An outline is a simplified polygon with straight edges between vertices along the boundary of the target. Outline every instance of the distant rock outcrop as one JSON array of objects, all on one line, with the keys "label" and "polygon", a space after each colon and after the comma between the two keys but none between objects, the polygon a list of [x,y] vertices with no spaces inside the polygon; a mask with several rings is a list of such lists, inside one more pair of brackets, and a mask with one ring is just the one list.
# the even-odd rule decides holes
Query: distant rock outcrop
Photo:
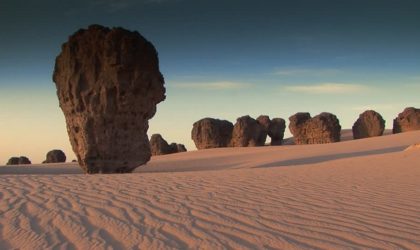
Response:
[{"label": "distant rock outcrop", "polygon": [[[284,137],[285,125],[285,120],[281,118],[273,118],[271,121],[268,115],[262,115],[257,118],[258,123],[262,126],[266,133],[271,139],[271,145],[281,145]],[[264,136],[264,134],[261,135]],[[262,137],[261,140],[263,139]]]},{"label": "distant rock outcrop", "polygon": [[186,145],[174,143],[172,143],[168,146],[170,147],[170,151],[173,153],[187,152],[187,150],[185,146]]},{"label": "distant rock outcrop", "polygon": [[285,120],[281,118],[273,118],[271,121],[268,131],[268,135],[271,139],[271,144],[272,146],[277,145],[281,145],[284,137],[285,128],[286,128]]},{"label": "distant rock outcrop", "polygon": [[67,128],[73,150],[76,154],[80,165],[86,173],[117,173],[130,172],[150,160],[151,153],[147,135],[148,125],[148,120],[154,116],[157,104],[165,99],[164,79],[159,70],[158,56],[154,46],[137,32],[132,32],[119,27],[110,29],[99,25],[93,25],[86,29],[82,29],[73,34],[63,46],[61,52],[56,59],[53,79],[56,85],[60,106],[66,118]]},{"label": "distant rock outcrop", "polygon": [[370,137],[380,136],[383,134],[385,127],[385,121],[380,114],[375,111],[371,110],[368,110],[359,115],[358,119],[354,124],[352,128],[353,133],[353,137],[354,139],[358,139]]},{"label": "distant rock outcrop", "polygon": [[49,151],[46,156],[46,160],[42,163],[61,163],[66,161],[66,156],[64,152],[61,150],[56,149]]},{"label": "distant rock outcrop", "polygon": [[224,147],[228,147],[232,136],[233,124],[229,121],[210,118],[203,118],[193,124],[193,128],[191,132],[191,137],[195,144],[198,149],[204,149]]},{"label": "distant rock outcrop", "polygon": [[187,150],[183,144],[179,144],[175,143],[168,144],[166,140],[159,134],[153,134],[150,139],[150,141],[151,151],[152,155],[162,155],[176,153],[182,152],[186,152]]},{"label": "distant rock outcrop", "polygon": [[267,134],[267,133],[263,125],[262,125],[254,119],[247,115],[248,116],[243,116],[238,118],[233,128],[232,137],[230,145],[233,147],[239,147],[260,146],[264,146]]},{"label": "distant rock outcrop", "polygon": [[312,118],[309,113],[297,113],[289,118],[290,123],[289,126],[290,131],[293,135],[295,144],[317,144],[337,142],[340,141],[340,137],[341,127],[338,120],[336,116],[330,113],[324,112]]},{"label": "distant rock outcrop", "polygon": [[19,156],[21,157],[11,157],[6,164],[7,165],[16,165],[31,164],[31,162],[28,158],[24,156]]},{"label": "distant rock outcrop", "polygon": [[418,109],[411,107],[407,107],[403,112],[399,114],[397,118],[394,119],[393,124],[393,134],[398,133],[416,130],[420,130],[420,109]]}]

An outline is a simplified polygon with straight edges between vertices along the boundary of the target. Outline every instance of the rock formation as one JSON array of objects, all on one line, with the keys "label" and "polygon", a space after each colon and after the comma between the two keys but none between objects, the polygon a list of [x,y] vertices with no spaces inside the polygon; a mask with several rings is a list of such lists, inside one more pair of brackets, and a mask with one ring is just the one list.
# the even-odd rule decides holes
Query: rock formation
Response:
[{"label": "rock formation", "polygon": [[383,134],[385,127],[385,121],[380,114],[372,110],[368,110],[359,115],[358,119],[354,124],[352,128],[353,133],[353,137],[354,139],[358,139],[370,137],[380,136]]},{"label": "rock formation", "polygon": [[121,28],[114,28],[110,29],[99,25],[93,25],[86,29],[81,29],[71,36],[67,42],[63,44],[61,53],[57,56],[54,70],[53,79],[56,85],[60,106],[64,113],[71,144],[81,166],[86,173],[117,173],[130,172],[150,160],[151,153],[147,135],[148,125],[148,120],[154,116],[157,104],[165,99],[164,79],[159,70],[158,56],[154,46],[137,32],[131,32]]},{"label": "rock formation", "polygon": [[[263,127],[266,133],[271,139],[271,145],[281,145],[284,137],[285,125],[285,120],[281,118],[273,118],[271,121],[269,117],[270,116],[262,115],[257,118],[257,122]],[[263,132],[261,136],[265,136]],[[262,142],[263,138],[261,138]]]},{"label": "rock formation", "polygon": [[268,131],[268,136],[270,136],[271,140],[271,144],[272,146],[277,145],[281,145],[284,137],[285,127],[286,129],[285,120],[281,118],[273,118],[271,121]]},{"label": "rock formation", "polygon": [[48,152],[46,156],[46,160],[42,163],[57,163],[64,162],[66,161],[66,157],[65,153],[61,150],[56,149]]},{"label": "rock formation", "polygon": [[293,135],[295,144],[317,144],[337,142],[340,141],[341,125],[340,127],[339,121],[336,116],[330,113],[324,112],[312,118],[309,113],[297,113],[289,118],[290,123],[289,125],[289,129]]},{"label": "rock formation", "polygon": [[175,143],[168,144],[166,140],[159,134],[153,134],[150,139],[151,154],[154,155],[162,155],[176,153],[182,152],[186,152],[187,150],[183,144],[179,144]]},{"label": "rock formation", "polygon": [[31,162],[28,158],[24,156],[19,156],[21,157],[11,157],[8,161],[6,165],[16,165],[31,164]]},{"label": "rock formation", "polygon": [[420,130],[420,109],[418,109],[411,107],[407,107],[403,112],[399,114],[397,118],[394,119],[393,124],[393,134],[398,133],[416,130]]},{"label": "rock formation", "polygon": [[195,144],[198,149],[203,149],[224,147],[228,147],[232,136],[233,124],[229,121],[210,118],[203,118],[193,124],[193,128],[191,132],[191,137]]},{"label": "rock formation", "polygon": [[232,137],[230,145],[233,147],[237,147],[260,146],[264,146],[267,134],[267,133],[263,125],[262,125],[254,119],[247,115],[248,116],[243,116],[238,118],[236,123],[234,126],[232,133]]},{"label": "rock formation", "polygon": [[159,134],[153,134],[150,139],[150,143],[151,153],[153,155],[160,155],[169,154],[171,150],[166,140],[164,140],[162,136]]},{"label": "rock formation", "polygon": [[187,152],[187,150],[185,146],[186,145],[174,143],[172,143],[168,146],[170,147],[170,152],[173,153]]},{"label": "rock formation", "polygon": [[11,157],[6,164],[7,165],[18,165],[19,163],[19,157]]}]

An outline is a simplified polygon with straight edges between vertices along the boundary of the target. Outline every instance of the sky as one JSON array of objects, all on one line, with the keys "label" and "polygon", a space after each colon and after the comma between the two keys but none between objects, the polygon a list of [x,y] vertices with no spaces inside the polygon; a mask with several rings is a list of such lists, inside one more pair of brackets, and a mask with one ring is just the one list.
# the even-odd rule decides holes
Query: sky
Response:
[{"label": "sky", "polygon": [[[310,112],[313,116],[324,111],[336,114],[343,128],[350,128],[361,112],[372,108],[383,115],[387,128],[392,128],[392,121],[406,106],[420,107],[420,0],[293,0],[287,1],[275,0],[126,0],[56,1],[0,0],[0,165],[13,156],[27,155],[34,163],[42,162],[49,150],[58,148],[65,152],[69,160],[74,159],[66,130],[64,116],[59,107],[52,75],[55,58],[60,52],[61,46],[74,31],[95,24],[137,30],[155,46],[159,54],[160,69],[165,78],[166,100],[158,105],[156,115],[150,122],[149,134],[160,133],[167,141],[185,144],[189,150],[196,150],[190,135],[193,122],[205,117],[227,119],[234,123],[237,117],[249,115],[255,118],[262,114],[286,119],[297,112]],[[286,137],[291,135],[286,128]]]}]

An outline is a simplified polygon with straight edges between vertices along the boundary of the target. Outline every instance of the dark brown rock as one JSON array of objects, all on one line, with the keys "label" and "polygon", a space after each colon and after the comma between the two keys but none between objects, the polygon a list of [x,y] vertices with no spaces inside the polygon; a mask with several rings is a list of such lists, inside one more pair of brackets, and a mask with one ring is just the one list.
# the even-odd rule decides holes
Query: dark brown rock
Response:
[{"label": "dark brown rock", "polygon": [[281,145],[284,137],[285,127],[286,129],[285,120],[281,118],[273,118],[268,129],[268,136],[270,136],[271,140],[271,144],[272,146],[277,145]]},{"label": "dark brown rock", "polygon": [[385,127],[385,121],[380,114],[372,110],[368,110],[359,115],[358,119],[354,124],[352,128],[353,134],[353,138],[356,139],[366,138],[371,137],[380,136],[383,134]]},{"label": "dark brown rock", "polygon": [[267,133],[263,126],[258,122],[254,119],[247,115],[248,116],[243,116],[238,118],[236,123],[233,128],[232,137],[230,145],[233,147],[239,147],[260,146],[264,146],[267,134]]},{"label": "dark brown rock", "polygon": [[289,129],[293,135],[295,144],[317,144],[337,142],[340,141],[340,137],[341,127],[338,120],[336,116],[330,113],[324,112],[312,118],[309,113],[297,113],[289,118],[290,123],[289,125]]},{"label": "dark brown rock", "polygon": [[7,165],[18,165],[19,163],[19,157],[11,157],[6,164]]},{"label": "dark brown rock", "polygon": [[172,150],[166,140],[159,134],[153,134],[150,139],[151,154],[154,155],[163,155],[171,153]]},{"label": "dark brown rock", "polygon": [[228,147],[232,136],[233,124],[229,121],[210,118],[203,118],[193,124],[193,128],[191,132],[191,137],[195,144],[198,149],[203,149],[224,147]]},{"label": "dark brown rock", "polygon": [[19,160],[18,164],[21,165],[27,164],[31,164],[31,162],[28,158],[24,156],[20,156],[19,159]]},{"label": "dark brown rock", "polygon": [[61,150],[55,149],[50,151],[49,151],[46,156],[46,160],[42,163],[58,163],[65,162],[66,160],[66,156],[64,152]]},{"label": "dark brown rock", "polygon": [[20,165],[31,164],[31,162],[28,158],[24,156],[19,156],[21,157],[11,157],[8,161],[6,165]]},{"label": "dark brown rock", "polygon": [[407,107],[403,112],[399,114],[397,118],[394,119],[393,124],[393,134],[398,133],[416,130],[420,130],[420,109],[418,109],[411,107]]},{"label": "dark brown rock", "polygon": [[99,25],[93,25],[86,29],[82,29],[71,36],[67,42],[63,44],[61,52],[56,59],[53,79],[56,85],[60,106],[65,116],[71,144],[81,166],[86,173],[117,173],[130,172],[150,160],[151,153],[147,135],[148,125],[148,120],[154,116],[157,104],[165,99],[164,79],[159,70],[158,56],[154,46],[137,32],[131,32],[121,28],[110,29]]},{"label": "dark brown rock", "polygon": [[151,151],[152,155],[162,155],[176,153],[182,152],[186,152],[187,150],[183,144],[179,144],[175,143],[168,144],[166,140],[159,134],[154,134],[151,136],[150,143]]},{"label": "dark brown rock", "polygon": [[271,139],[271,141],[270,145],[281,145],[284,137],[285,125],[285,120],[281,118],[273,118],[271,121],[268,115],[262,115],[257,118],[258,123],[262,126],[266,133],[261,134],[262,138],[260,138],[260,141],[264,140],[265,142],[264,136],[268,135]]},{"label": "dark brown rock", "polygon": [[185,146],[186,145],[181,144],[177,144],[173,143],[171,145],[175,144],[176,146],[176,150],[174,151],[178,152],[176,153],[187,152],[187,150]]}]

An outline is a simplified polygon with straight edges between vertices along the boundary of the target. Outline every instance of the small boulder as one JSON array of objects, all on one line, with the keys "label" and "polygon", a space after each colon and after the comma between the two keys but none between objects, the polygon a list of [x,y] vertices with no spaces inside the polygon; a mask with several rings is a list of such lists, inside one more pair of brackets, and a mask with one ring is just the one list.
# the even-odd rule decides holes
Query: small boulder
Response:
[{"label": "small boulder", "polygon": [[46,156],[46,160],[42,163],[61,163],[66,161],[66,156],[64,152],[61,150],[56,149],[49,151]]},{"label": "small boulder", "polygon": [[198,150],[204,149],[224,147],[228,147],[230,141],[232,137],[233,125],[230,121],[222,120],[211,118],[203,118],[193,124],[193,128],[191,132],[191,137],[195,144]]},{"label": "small boulder", "polygon": [[290,123],[289,125],[289,129],[293,135],[295,144],[319,144],[336,142],[340,141],[340,137],[341,127],[338,120],[336,116],[330,113],[324,112],[312,118],[309,113],[297,113],[289,118]]},{"label": "small boulder", "polygon": [[172,153],[188,152],[187,151],[187,150],[185,146],[186,145],[174,143],[171,143],[169,146],[171,154]]},{"label": "small boulder", "polygon": [[28,158],[24,156],[20,156],[19,159],[19,160],[18,164],[21,165],[27,164],[31,164],[31,162]]},{"label": "small boulder", "polygon": [[273,118],[268,129],[268,135],[271,139],[271,144],[272,146],[277,145],[281,145],[284,137],[285,127],[286,129],[285,120],[281,118]]},{"label": "small boulder", "polygon": [[11,157],[6,164],[7,165],[18,165],[19,163],[19,157]]},{"label": "small boulder", "polygon": [[169,145],[165,139],[159,134],[153,134],[150,139],[151,154],[154,155],[162,155],[169,154],[171,151],[171,149]]},{"label": "small boulder", "polygon": [[420,109],[418,109],[411,107],[407,107],[403,112],[399,114],[397,118],[394,119],[393,124],[393,134],[398,133],[416,130],[420,130]]},{"label": "small boulder", "polygon": [[[273,118],[271,121],[268,115],[260,115],[257,119],[258,123],[263,127],[266,133],[266,134],[262,133],[262,136],[267,135],[271,138],[271,142],[270,145],[281,145],[284,137],[285,125],[285,120],[281,118]],[[264,140],[264,138],[261,138],[260,141]]]},{"label": "small boulder", "polygon": [[151,136],[150,143],[151,151],[152,155],[162,155],[176,153],[182,152],[186,152],[187,151],[184,145],[175,143],[168,144],[166,140],[159,134],[154,134]]},{"label": "small boulder", "polygon": [[358,139],[379,136],[383,135],[383,134],[385,127],[385,121],[380,114],[372,110],[368,110],[359,115],[358,119],[354,124],[352,128],[353,133],[353,137],[354,139]]},{"label": "small boulder", "polygon": [[248,116],[243,116],[238,118],[236,123],[233,128],[232,137],[230,145],[233,147],[239,147],[260,146],[264,146],[267,134],[267,133],[263,126],[258,122],[254,119],[247,115]]},{"label": "small boulder", "polygon": [[18,165],[31,164],[31,162],[28,158],[24,156],[19,156],[21,157],[11,157],[8,161],[6,165]]}]

